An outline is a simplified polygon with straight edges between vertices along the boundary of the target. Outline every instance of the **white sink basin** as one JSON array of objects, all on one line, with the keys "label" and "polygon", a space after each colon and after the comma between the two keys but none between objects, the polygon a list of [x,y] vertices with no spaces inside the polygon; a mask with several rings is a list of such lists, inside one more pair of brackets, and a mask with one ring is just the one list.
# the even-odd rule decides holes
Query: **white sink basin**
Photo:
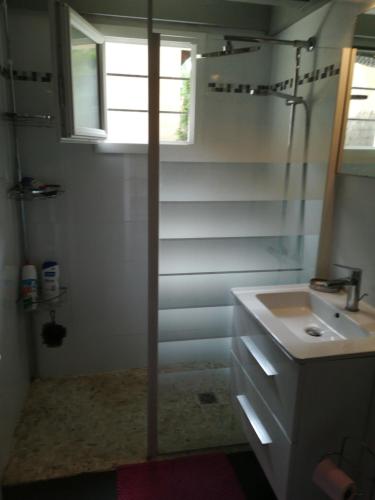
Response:
[{"label": "white sink basin", "polygon": [[278,286],[258,288],[254,287],[233,289],[232,293],[238,300],[284,349],[296,359],[305,359],[328,356],[355,355],[375,352],[375,308],[361,302],[359,312],[350,312],[345,309],[346,299],[346,293],[328,294],[312,290],[306,285],[282,285]]},{"label": "white sink basin", "polygon": [[359,324],[352,321],[342,312],[337,310],[337,308],[308,291],[294,291],[296,292],[270,293],[263,293],[257,294],[257,298],[270,310],[272,314],[280,319],[288,328],[291,332],[304,342],[316,342],[333,341],[347,339],[353,339],[361,337],[366,337],[370,334],[362,329]]}]

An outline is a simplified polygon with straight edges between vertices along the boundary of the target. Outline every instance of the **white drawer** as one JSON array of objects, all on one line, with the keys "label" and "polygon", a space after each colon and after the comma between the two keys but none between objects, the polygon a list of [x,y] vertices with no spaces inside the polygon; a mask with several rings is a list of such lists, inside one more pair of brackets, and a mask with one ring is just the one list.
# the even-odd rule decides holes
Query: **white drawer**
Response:
[{"label": "white drawer", "polygon": [[291,449],[291,445],[272,415],[258,394],[245,373],[242,369],[234,355],[232,355],[232,386],[234,406],[242,422],[243,428],[250,444],[260,463],[264,472],[277,496],[278,500],[284,500],[286,497]]},{"label": "white drawer", "polygon": [[232,349],[243,368],[278,420],[283,427],[290,440],[294,441],[293,428],[298,381],[299,368],[297,363],[287,356],[271,337],[241,305],[235,309],[234,325],[235,333],[232,342]]}]

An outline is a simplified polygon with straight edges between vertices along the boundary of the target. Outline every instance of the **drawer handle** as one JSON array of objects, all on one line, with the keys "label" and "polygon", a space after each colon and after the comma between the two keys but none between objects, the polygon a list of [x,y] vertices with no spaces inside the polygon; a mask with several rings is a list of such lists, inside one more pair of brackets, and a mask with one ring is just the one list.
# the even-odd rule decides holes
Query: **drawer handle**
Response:
[{"label": "drawer handle", "polygon": [[262,445],[267,445],[272,443],[272,439],[268,433],[249,402],[245,395],[237,395],[236,397],[238,402],[250,425],[257,436],[259,440]]},{"label": "drawer handle", "polygon": [[252,356],[258,364],[262,369],[266,375],[271,377],[277,375],[277,371],[273,366],[258,348],[255,344],[250,338],[246,336],[242,336],[241,339],[247,349]]}]

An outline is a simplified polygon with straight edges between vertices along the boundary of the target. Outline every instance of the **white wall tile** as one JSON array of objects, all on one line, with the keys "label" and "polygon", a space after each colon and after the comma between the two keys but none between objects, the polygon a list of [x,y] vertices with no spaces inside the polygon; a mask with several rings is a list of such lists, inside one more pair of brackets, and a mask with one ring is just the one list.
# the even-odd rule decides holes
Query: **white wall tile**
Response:
[{"label": "white wall tile", "polygon": [[[322,201],[318,200],[310,200],[306,202],[296,201],[281,202],[277,201],[237,202],[179,202],[161,203],[160,212],[160,238],[164,239],[173,238],[196,238],[229,237],[264,236],[308,234],[319,234],[320,228]],[[305,203],[304,216],[301,221],[301,203]]]}]

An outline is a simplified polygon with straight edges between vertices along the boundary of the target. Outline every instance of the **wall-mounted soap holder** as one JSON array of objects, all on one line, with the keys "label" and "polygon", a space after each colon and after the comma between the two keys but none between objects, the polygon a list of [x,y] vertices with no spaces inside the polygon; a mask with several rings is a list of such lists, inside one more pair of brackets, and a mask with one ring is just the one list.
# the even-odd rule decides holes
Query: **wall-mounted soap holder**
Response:
[{"label": "wall-mounted soap holder", "polygon": [[24,177],[23,179],[14,186],[8,191],[8,196],[13,199],[17,200],[21,200],[30,201],[35,200],[55,198],[65,192],[64,191],[59,184],[44,184],[32,178],[28,177]]},{"label": "wall-mounted soap holder", "polygon": [[7,112],[2,114],[2,116],[5,120],[14,122],[17,125],[27,125],[45,127],[50,127],[54,125],[55,121],[55,117],[49,113],[41,113],[37,114],[29,113],[19,113]]},{"label": "wall-mounted soap holder", "polygon": [[[66,286],[60,286],[59,290],[59,294],[57,296],[50,299],[46,299],[42,298],[38,299],[35,303],[40,307],[43,309],[50,311],[50,310],[54,310],[60,307],[64,304],[64,298],[66,297],[68,289]],[[39,293],[39,297],[43,297],[42,290],[40,290]]]}]

